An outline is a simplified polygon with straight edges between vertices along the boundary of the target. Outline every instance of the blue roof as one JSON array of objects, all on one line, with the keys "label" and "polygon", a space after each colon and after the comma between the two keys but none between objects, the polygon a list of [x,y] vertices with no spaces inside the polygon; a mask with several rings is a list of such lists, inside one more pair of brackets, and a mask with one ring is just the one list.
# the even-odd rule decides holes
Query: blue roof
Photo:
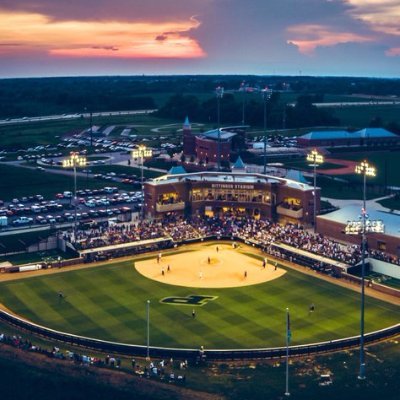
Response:
[{"label": "blue roof", "polygon": [[246,168],[246,167],[243,161],[240,156],[239,156],[233,166],[233,168],[237,170],[238,169],[240,169],[245,170]]},{"label": "blue roof", "polygon": [[301,138],[312,140],[320,140],[339,139],[345,139],[349,138],[351,134],[348,131],[342,130],[338,131],[313,131],[301,136]]},{"label": "blue roof", "polygon": [[188,116],[186,116],[185,120],[183,125],[186,126],[190,126],[190,124]]},{"label": "blue roof", "polygon": [[323,140],[346,139],[351,139],[374,138],[381,138],[396,137],[397,135],[385,129],[381,128],[365,128],[355,132],[349,132],[344,130],[332,131],[313,131],[301,136],[301,138],[311,140]]},{"label": "blue roof", "polygon": [[[219,129],[215,129],[207,132],[203,134],[203,136],[209,139],[218,140],[218,136],[219,135],[221,140],[226,140],[230,139],[235,136],[236,136],[236,133],[223,131],[222,129],[218,130]],[[219,134],[218,135],[218,131],[221,133]]]},{"label": "blue roof", "polygon": [[291,169],[287,171],[285,178],[288,179],[296,181],[302,183],[308,183],[308,181],[307,181],[302,173],[303,172],[301,172],[297,170]]},{"label": "blue roof", "polygon": [[383,128],[365,128],[363,129],[353,133],[358,135],[362,138],[381,138],[392,137],[396,137],[397,135]]},{"label": "blue roof", "polygon": [[168,175],[171,175],[184,174],[188,172],[181,166],[174,166],[168,171]]}]

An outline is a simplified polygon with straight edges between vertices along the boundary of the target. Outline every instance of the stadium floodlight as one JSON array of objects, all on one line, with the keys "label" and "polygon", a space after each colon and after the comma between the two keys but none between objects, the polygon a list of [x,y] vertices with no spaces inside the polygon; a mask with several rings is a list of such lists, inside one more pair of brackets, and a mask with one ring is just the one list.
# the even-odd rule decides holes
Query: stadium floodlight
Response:
[{"label": "stadium floodlight", "polygon": [[69,158],[63,160],[62,165],[65,168],[73,168],[74,178],[74,239],[76,242],[77,215],[77,173],[76,171],[77,167],[83,167],[87,165],[87,161],[85,157],[76,152],[71,152]]},{"label": "stadium floodlight", "polygon": [[308,153],[307,156],[307,161],[311,163],[310,165],[313,166],[314,174],[314,190],[313,194],[314,198],[313,207],[313,218],[314,232],[316,232],[316,179],[316,167],[324,162],[324,157],[315,149]]},{"label": "stadium floodlight", "polygon": [[263,101],[263,105],[264,113],[263,111],[264,121],[264,138],[263,136],[264,142],[264,164],[263,173],[266,174],[266,164],[267,166],[266,159],[267,159],[266,155],[267,151],[266,152],[267,144],[267,102],[270,100],[273,93],[272,89],[267,88],[266,86],[261,92],[262,97]]},{"label": "stadium floodlight", "polygon": [[141,205],[140,216],[141,220],[143,219],[144,209],[144,203],[145,199],[144,194],[144,159],[152,157],[152,150],[147,148],[145,145],[139,145],[136,149],[132,151],[132,158],[141,160],[140,161],[141,173],[141,181],[142,201]]},{"label": "stadium floodlight", "polygon": [[384,232],[384,223],[380,220],[373,221],[368,218],[366,207],[366,180],[367,176],[372,177],[376,176],[376,169],[365,160],[355,166],[355,173],[363,175],[363,206],[359,221],[349,221],[345,230],[346,234],[361,234],[361,295],[360,324],[360,366],[358,379],[363,380],[366,378],[365,373],[365,353],[364,349],[365,307],[365,262],[367,239],[366,235],[368,232],[379,233]]},{"label": "stadium floodlight", "polygon": [[220,171],[221,167],[221,144],[220,117],[220,103],[223,97],[224,93],[224,88],[220,86],[218,86],[215,91],[217,102],[217,131],[218,135],[217,152],[217,170]]}]

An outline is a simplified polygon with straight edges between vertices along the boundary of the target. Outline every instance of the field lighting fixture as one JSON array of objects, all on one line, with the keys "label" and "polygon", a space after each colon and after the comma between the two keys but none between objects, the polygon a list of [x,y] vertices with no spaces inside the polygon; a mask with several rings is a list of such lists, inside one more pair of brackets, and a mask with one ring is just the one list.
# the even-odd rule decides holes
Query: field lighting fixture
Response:
[{"label": "field lighting fixture", "polygon": [[316,201],[316,170],[317,166],[322,164],[324,161],[324,157],[315,149],[308,153],[307,156],[307,161],[311,163],[310,166],[313,166],[313,170],[314,174],[313,173],[314,181],[314,190],[313,194],[314,198],[313,207],[313,220],[314,232],[316,232]]},{"label": "field lighting fixture", "polygon": [[63,168],[73,168],[74,178],[74,234],[74,239],[76,242],[77,215],[77,167],[86,167],[87,163],[86,157],[83,156],[76,152],[71,152],[69,158],[63,160],[62,164]]},{"label": "field lighting fixture", "polygon": [[224,93],[224,88],[220,86],[218,86],[215,90],[216,97],[217,101],[217,127],[218,133],[217,154],[217,168],[219,172],[221,168],[221,141],[220,120],[220,103],[223,97]]},{"label": "field lighting fixture", "polygon": [[147,148],[145,145],[139,145],[136,149],[132,151],[132,158],[141,160],[140,161],[141,177],[141,184],[142,200],[140,214],[140,219],[143,220],[144,208],[144,200],[145,202],[144,193],[144,159],[152,157],[152,150]]},{"label": "field lighting fixture", "polygon": [[367,161],[363,161],[355,167],[355,172],[363,176],[363,205],[361,214],[358,220],[354,221],[348,221],[345,231],[346,234],[355,235],[361,234],[361,298],[360,321],[360,365],[358,379],[363,380],[366,378],[365,373],[365,352],[364,348],[365,308],[365,263],[367,240],[366,234],[369,232],[374,233],[380,233],[384,232],[384,223],[380,220],[370,220],[367,214],[366,205],[366,181],[367,177],[374,177],[376,174],[376,169],[372,166],[369,165]]},{"label": "field lighting fixture", "polygon": [[267,162],[266,164],[267,156],[266,157],[267,150],[266,152],[267,146],[267,103],[271,98],[273,91],[267,87],[265,87],[261,92],[262,97],[263,101],[263,108],[264,128],[264,151],[263,155],[264,157],[263,159],[264,163],[263,173],[266,174],[266,168]]}]

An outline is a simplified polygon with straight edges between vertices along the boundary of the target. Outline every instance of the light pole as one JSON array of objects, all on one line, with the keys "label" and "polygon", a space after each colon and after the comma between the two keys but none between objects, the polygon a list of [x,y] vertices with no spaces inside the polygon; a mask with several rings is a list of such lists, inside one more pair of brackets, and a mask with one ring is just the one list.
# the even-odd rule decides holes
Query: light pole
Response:
[{"label": "light pole", "polygon": [[[93,115],[92,111],[89,111],[89,123],[90,143],[90,147],[92,150],[93,146]],[[88,111],[87,107],[86,107],[83,109],[87,112]]]},{"label": "light pole", "polygon": [[62,164],[64,168],[73,168],[74,176],[74,240],[76,241],[77,216],[77,194],[76,196],[77,188],[77,176],[76,171],[77,167],[83,167],[87,165],[86,157],[79,155],[79,153],[75,152],[71,152],[69,158],[65,159],[64,159]]},{"label": "light pole", "polygon": [[224,92],[224,88],[220,86],[218,86],[215,91],[217,100],[217,125],[218,133],[217,154],[217,168],[219,172],[221,168],[221,142],[220,121],[220,104],[222,97],[223,99]]},{"label": "light pole", "polygon": [[139,145],[138,148],[132,151],[132,158],[139,159],[140,159],[141,173],[141,182],[142,200],[142,204],[140,212],[140,219],[143,220],[144,208],[144,203],[145,199],[144,192],[144,159],[152,156],[152,150],[147,148],[145,145]]},{"label": "light pole", "polygon": [[261,91],[262,99],[263,99],[264,121],[264,138],[263,136],[264,142],[264,154],[263,152],[264,160],[263,159],[264,163],[263,173],[266,174],[267,158],[267,150],[266,152],[267,146],[267,103],[270,99],[272,95],[272,90],[267,87]]},{"label": "light pole", "polygon": [[242,125],[246,124],[245,123],[245,111],[246,93],[246,83],[244,80],[241,84],[240,89],[238,90],[242,91]]},{"label": "light pole", "polygon": [[313,218],[314,232],[316,232],[316,218],[317,214],[316,209],[316,169],[317,165],[322,164],[324,161],[324,157],[315,149],[308,154],[307,155],[307,161],[312,163],[311,165],[313,166],[314,172],[314,190],[313,197],[314,195],[313,208]]},{"label": "light pole", "polygon": [[384,232],[384,226],[382,221],[370,221],[366,212],[366,180],[367,176],[373,177],[377,174],[375,168],[369,165],[367,161],[364,161],[355,167],[355,173],[363,175],[363,205],[362,212],[360,217],[361,221],[349,221],[344,232],[347,234],[351,234],[356,235],[361,234],[361,299],[360,322],[360,366],[358,379],[363,380],[366,378],[365,373],[365,362],[364,339],[364,330],[365,322],[364,324],[365,308],[365,260],[367,239],[366,232]]},{"label": "light pole", "polygon": [[150,348],[149,350],[150,342],[150,300],[147,300],[146,305],[146,310],[147,328],[147,337],[146,344],[147,342],[146,360],[150,360],[150,353],[149,355]]}]

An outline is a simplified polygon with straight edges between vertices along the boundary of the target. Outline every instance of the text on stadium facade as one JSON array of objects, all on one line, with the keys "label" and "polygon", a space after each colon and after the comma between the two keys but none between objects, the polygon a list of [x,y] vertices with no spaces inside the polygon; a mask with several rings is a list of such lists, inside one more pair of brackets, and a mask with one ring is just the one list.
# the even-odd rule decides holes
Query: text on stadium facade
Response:
[{"label": "text on stadium facade", "polygon": [[211,187],[217,189],[239,189],[250,190],[254,189],[254,185],[250,185],[234,184],[212,184]]}]

